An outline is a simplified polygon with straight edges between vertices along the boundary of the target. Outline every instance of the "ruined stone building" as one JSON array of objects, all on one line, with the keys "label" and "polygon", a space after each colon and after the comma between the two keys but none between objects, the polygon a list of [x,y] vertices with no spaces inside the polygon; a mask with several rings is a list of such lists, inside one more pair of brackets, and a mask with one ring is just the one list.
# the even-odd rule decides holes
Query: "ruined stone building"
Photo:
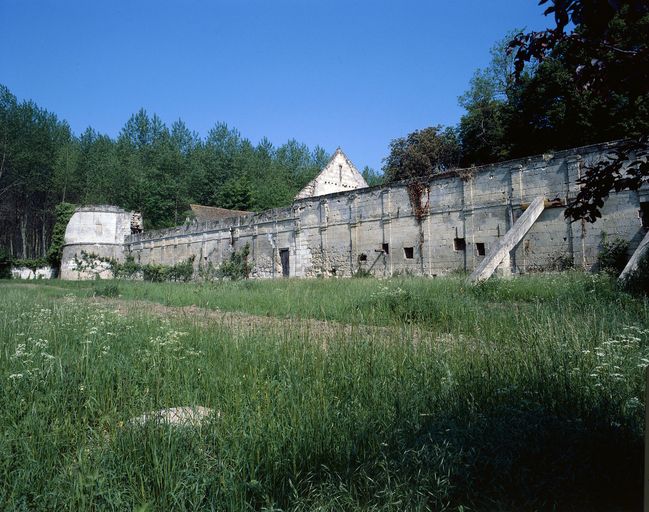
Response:
[{"label": "ruined stone building", "polygon": [[79,208],[71,219],[66,232],[61,275],[65,279],[84,277],[76,269],[76,259],[82,251],[121,260],[130,255],[139,263],[174,264],[193,256],[195,268],[211,263],[215,267],[248,244],[253,277],[262,278],[282,277],[350,276],[359,271],[369,272],[377,276],[389,276],[399,273],[436,276],[456,271],[472,271],[494,249],[535,199],[542,198],[540,211],[500,265],[500,271],[517,273],[571,266],[588,269],[594,264],[604,236],[621,238],[630,242],[631,250],[639,244],[649,222],[649,191],[612,193],[602,211],[602,218],[593,224],[566,221],[563,208],[578,192],[577,180],[588,165],[600,159],[615,143],[609,143],[568,150],[468,169],[456,170],[432,176],[424,186],[414,187],[405,182],[386,186],[368,187],[360,174],[342,151],[337,150],[323,171],[297,195],[292,206],[254,213],[195,206],[196,220],[174,228],[144,232],[132,225],[134,214],[112,206],[90,206]]}]

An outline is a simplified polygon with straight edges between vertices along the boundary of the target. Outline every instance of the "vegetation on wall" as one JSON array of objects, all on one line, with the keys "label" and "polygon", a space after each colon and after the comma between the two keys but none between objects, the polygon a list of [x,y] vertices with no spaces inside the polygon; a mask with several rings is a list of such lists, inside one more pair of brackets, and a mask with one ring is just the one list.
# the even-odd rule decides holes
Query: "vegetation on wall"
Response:
[{"label": "vegetation on wall", "polygon": [[223,262],[218,268],[216,273],[217,277],[233,280],[247,279],[249,277],[251,270],[251,265],[248,260],[248,257],[250,253],[250,245],[247,243],[241,250],[232,252],[229,259]]},{"label": "vegetation on wall", "polygon": [[122,279],[141,279],[152,282],[163,282],[167,281],[182,282],[187,282],[192,279],[194,273],[193,264],[196,256],[191,256],[186,260],[181,261],[173,265],[167,265],[152,263],[141,265],[135,261],[132,256],[128,256],[123,263],[114,259],[83,251],[74,257],[74,270],[80,274],[93,274],[96,279],[103,277]]},{"label": "vegetation on wall", "polygon": [[53,266],[58,268],[61,261],[66,228],[69,221],[76,209],[76,205],[64,202],[59,204],[55,207],[55,222],[53,227],[50,247],[47,254],[47,261]]},{"label": "vegetation on wall", "polygon": [[[429,210],[429,198],[428,196],[430,192],[428,185],[419,179],[413,179],[408,182],[407,189],[409,199],[413,213],[417,221],[421,222]],[[423,203],[424,194],[426,194],[426,202]]]},{"label": "vegetation on wall", "polygon": [[170,266],[150,263],[141,267],[142,274],[144,281],[159,282],[167,281],[182,282],[188,282],[193,276],[194,271],[193,266],[195,256],[191,255],[187,260],[182,261]]},{"label": "vegetation on wall", "polygon": [[384,161],[384,173],[387,182],[415,178],[445,171],[457,167],[460,160],[461,149],[456,130],[449,128],[444,129],[439,126],[418,130],[405,137],[393,140],[390,144],[390,153]]}]

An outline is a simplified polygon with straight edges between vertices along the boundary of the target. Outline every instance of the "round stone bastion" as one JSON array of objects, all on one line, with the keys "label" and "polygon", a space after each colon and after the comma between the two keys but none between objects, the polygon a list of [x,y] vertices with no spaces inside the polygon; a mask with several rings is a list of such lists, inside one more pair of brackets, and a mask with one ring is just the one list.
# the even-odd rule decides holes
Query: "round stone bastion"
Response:
[{"label": "round stone bastion", "polygon": [[112,258],[121,262],[124,258],[124,245],[125,237],[131,234],[131,224],[134,213],[115,206],[105,205],[91,205],[77,208],[66,228],[61,265],[61,279],[87,279],[97,277],[111,277],[110,265],[106,261]]}]

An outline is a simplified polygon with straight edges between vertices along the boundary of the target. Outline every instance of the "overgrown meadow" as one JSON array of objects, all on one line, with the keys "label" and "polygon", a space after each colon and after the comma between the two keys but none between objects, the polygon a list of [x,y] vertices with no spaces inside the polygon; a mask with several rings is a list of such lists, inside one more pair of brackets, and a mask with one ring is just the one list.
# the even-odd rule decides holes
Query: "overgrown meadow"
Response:
[{"label": "overgrown meadow", "polygon": [[[608,278],[579,272],[466,285],[462,278],[376,280],[372,279],[161,284],[122,281],[0,283],[0,510],[638,510],[641,504],[645,367],[649,362],[649,303],[620,292]],[[220,411],[200,427],[131,423],[129,419],[157,409],[196,405]]]}]

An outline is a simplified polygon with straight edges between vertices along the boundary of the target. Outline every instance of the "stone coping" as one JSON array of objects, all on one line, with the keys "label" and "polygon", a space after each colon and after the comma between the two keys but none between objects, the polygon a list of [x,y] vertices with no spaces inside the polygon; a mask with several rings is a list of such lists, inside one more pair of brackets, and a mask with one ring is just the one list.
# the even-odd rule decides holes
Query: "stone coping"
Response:
[{"label": "stone coping", "polygon": [[111,205],[84,205],[76,208],[75,212],[87,212],[110,213],[122,213],[129,214],[132,213],[119,207]]}]

